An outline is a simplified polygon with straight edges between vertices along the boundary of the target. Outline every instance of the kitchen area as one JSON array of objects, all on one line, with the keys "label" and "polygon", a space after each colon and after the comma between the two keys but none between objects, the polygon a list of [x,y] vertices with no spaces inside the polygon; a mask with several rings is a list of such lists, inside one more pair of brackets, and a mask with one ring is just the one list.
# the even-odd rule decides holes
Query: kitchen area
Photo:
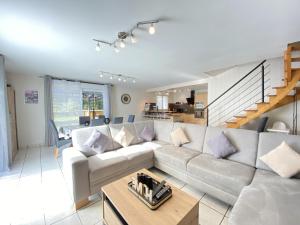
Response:
[{"label": "kitchen area", "polygon": [[192,86],[166,90],[154,92],[150,102],[145,102],[144,113],[144,119],[167,120],[175,122],[192,123],[196,124],[205,125],[206,123],[206,111],[202,109],[204,109],[207,104],[207,84],[201,84],[203,85]]}]

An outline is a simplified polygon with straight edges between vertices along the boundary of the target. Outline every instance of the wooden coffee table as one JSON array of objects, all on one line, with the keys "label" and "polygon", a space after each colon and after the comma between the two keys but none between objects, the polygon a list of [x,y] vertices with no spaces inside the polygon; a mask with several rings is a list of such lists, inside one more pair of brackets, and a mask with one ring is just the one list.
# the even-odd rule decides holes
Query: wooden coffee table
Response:
[{"label": "wooden coffee table", "polygon": [[[151,210],[132,193],[128,189],[127,185],[131,178],[131,177],[135,177],[137,172],[136,172],[128,176],[122,178],[102,187],[103,197],[103,222],[107,225],[174,225],[198,225],[198,221],[199,201],[168,183],[172,188],[172,197],[168,200],[156,210]],[[163,180],[146,169],[143,169],[139,171],[147,174],[159,181]]]}]

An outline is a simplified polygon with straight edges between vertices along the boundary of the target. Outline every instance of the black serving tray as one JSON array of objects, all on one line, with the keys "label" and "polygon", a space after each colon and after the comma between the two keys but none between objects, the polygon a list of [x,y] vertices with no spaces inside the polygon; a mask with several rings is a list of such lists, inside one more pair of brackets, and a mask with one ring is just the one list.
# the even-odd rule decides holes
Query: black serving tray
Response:
[{"label": "black serving tray", "polygon": [[[144,198],[144,196],[141,196],[133,187],[132,189],[133,183],[131,180],[128,184],[128,189],[146,205],[151,209],[154,210],[156,209],[169,199],[172,195],[172,190],[170,186],[168,185],[163,185],[162,189],[163,188],[166,187],[170,187],[168,191],[158,200],[155,198],[152,199],[152,202],[149,202],[148,199]],[[161,183],[153,178],[152,177],[153,186],[153,190]]]}]

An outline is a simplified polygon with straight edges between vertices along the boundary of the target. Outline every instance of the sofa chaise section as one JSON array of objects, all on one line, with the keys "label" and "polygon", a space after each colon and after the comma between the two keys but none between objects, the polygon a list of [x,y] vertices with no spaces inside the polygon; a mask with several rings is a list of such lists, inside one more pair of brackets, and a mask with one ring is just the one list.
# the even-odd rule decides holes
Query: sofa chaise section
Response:
[{"label": "sofa chaise section", "polygon": [[286,225],[296,225],[300,224],[300,216],[299,212],[300,202],[300,182],[299,175],[289,179],[287,178],[283,178],[276,174],[265,164],[258,158],[269,152],[279,145],[284,141],[300,154],[300,136],[274,133],[260,133],[259,139],[258,152],[256,164],[257,169],[255,175],[251,184],[243,189],[231,213],[229,220],[229,225]]}]

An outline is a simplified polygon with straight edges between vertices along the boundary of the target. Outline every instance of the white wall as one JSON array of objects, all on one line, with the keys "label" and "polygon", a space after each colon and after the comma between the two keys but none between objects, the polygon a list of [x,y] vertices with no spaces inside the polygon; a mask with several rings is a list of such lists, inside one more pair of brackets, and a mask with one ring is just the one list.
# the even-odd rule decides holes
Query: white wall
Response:
[{"label": "white wall", "polygon": [[[261,62],[257,62],[245,65],[237,66],[217,76],[212,77],[208,79],[208,101],[211,102],[221,94],[253,68]],[[272,93],[276,93],[271,87],[283,85],[282,79],[284,75],[284,67],[283,58],[279,57],[279,58],[268,59],[266,65],[270,64],[270,67],[265,70],[270,72],[269,76],[270,78],[270,87],[266,92]],[[272,126],[273,122],[279,120],[285,122],[288,126],[292,127],[292,116],[293,104],[288,105],[264,114],[270,117],[269,119],[268,126]],[[240,100],[233,106],[238,108],[237,109],[233,114],[236,114],[240,110],[245,109],[242,107],[237,107],[242,101],[244,96],[239,92],[236,93],[231,93],[231,97],[236,98],[240,98]],[[223,115],[223,112],[221,108],[216,109],[218,110],[210,110],[210,116],[212,119],[211,113],[217,114],[220,119]],[[221,118],[217,123],[212,125],[217,125],[222,122]],[[298,104],[298,111],[300,114],[300,104]],[[221,107],[226,107],[221,104],[215,103]],[[299,126],[300,120],[298,120],[298,128]],[[240,91],[246,91],[244,88]],[[265,99],[268,101],[268,98]]]},{"label": "white wall", "polygon": [[[143,120],[143,113],[145,102],[148,102],[153,100],[151,95],[147,94],[144,89],[139,89],[132,87],[124,87],[116,85],[114,85],[112,89],[112,98],[111,96],[112,104],[112,113],[113,117],[118,116],[120,116],[124,117],[124,121],[127,121],[128,115],[133,114],[136,116],[135,120]],[[121,102],[121,98],[122,94],[126,94],[125,93],[130,95],[131,97],[131,102],[128,104],[124,104]]]},{"label": "white wall", "polygon": [[[31,147],[40,145],[44,145],[45,141],[45,124],[44,101],[44,83],[43,79],[35,76],[22,75],[8,74],[7,78],[9,83],[15,90],[16,105],[17,127],[19,147],[22,148]],[[25,90],[38,90],[38,104],[25,104],[25,98],[24,96]]]}]

